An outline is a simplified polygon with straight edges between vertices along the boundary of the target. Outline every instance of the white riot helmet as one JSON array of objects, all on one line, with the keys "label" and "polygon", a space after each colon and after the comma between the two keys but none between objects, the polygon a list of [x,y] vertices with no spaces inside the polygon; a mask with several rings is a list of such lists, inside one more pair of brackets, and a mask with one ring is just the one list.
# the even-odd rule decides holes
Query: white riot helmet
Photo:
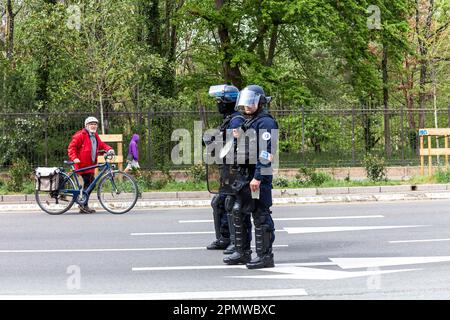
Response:
[{"label": "white riot helmet", "polygon": [[[87,127],[89,123],[97,123],[98,125],[98,121],[99,122],[97,118],[91,116],[91,117],[86,118],[84,123],[85,125],[85,127]],[[97,131],[95,130],[91,130],[87,129],[92,133],[94,133]]]}]

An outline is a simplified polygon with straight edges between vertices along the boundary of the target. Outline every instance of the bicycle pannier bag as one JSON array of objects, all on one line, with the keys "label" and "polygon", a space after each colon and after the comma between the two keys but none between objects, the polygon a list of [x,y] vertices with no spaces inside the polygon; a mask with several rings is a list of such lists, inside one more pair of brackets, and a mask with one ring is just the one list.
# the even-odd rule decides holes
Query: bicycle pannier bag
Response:
[{"label": "bicycle pannier bag", "polygon": [[40,167],[36,169],[35,181],[36,179],[36,190],[41,191],[57,191],[59,186],[59,169],[57,168],[52,168]]}]

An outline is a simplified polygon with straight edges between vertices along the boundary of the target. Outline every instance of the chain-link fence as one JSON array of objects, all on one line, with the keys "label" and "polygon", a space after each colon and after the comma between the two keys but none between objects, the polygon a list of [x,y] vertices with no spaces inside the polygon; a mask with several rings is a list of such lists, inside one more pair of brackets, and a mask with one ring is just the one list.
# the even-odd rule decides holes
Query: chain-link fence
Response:
[{"label": "chain-link fence", "polygon": [[[287,167],[295,168],[300,166],[327,167],[360,166],[365,154],[369,152],[384,157],[388,165],[419,165],[419,159],[417,151],[418,139],[418,110],[407,110],[400,108],[386,112],[381,108],[369,108],[361,106],[339,110],[298,108],[287,110],[270,110],[278,122],[280,130],[279,135],[280,168]],[[92,114],[82,113],[9,113],[0,115],[0,167],[9,167],[18,158],[25,158],[33,166],[59,166],[67,157],[67,147],[73,134],[84,126],[84,119]],[[172,132],[176,129],[185,129],[189,131],[193,146],[195,139],[202,139],[194,136],[194,126],[201,124],[203,130],[216,127],[221,123],[221,115],[212,111],[148,112],[136,113],[108,113],[103,115],[103,125],[106,134],[124,134],[124,158],[133,133],[140,134],[139,149],[141,167],[149,169],[180,169],[171,162],[171,150],[180,142],[171,140]],[[425,127],[443,127],[449,127],[449,109],[424,112]],[[389,124],[389,141],[390,148],[386,150],[385,123],[386,118]],[[103,126],[99,125],[99,134]],[[94,114],[100,120],[99,114]]]}]

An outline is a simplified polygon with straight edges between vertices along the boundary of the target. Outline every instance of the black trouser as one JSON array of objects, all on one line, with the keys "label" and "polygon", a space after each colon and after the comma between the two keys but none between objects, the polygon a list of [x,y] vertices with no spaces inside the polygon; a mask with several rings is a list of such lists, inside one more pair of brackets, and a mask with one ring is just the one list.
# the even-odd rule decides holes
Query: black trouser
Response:
[{"label": "black trouser", "polygon": [[[87,173],[85,174],[81,174],[83,181],[83,189],[86,190],[91,184],[94,181],[95,177],[94,173]],[[88,204],[88,202],[90,194],[89,192],[88,197],[88,198],[86,202],[86,207]],[[91,191],[92,193],[92,190]]]}]

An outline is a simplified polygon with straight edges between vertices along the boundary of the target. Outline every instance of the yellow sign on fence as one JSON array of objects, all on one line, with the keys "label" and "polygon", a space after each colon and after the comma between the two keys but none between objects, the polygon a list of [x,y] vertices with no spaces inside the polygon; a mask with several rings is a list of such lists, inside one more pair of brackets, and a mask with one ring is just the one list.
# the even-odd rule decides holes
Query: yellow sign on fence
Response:
[{"label": "yellow sign on fence", "polygon": [[[450,154],[450,150],[448,146],[448,138],[450,135],[450,128],[433,128],[429,129],[419,129],[420,143],[421,172],[421,175],[424,175],[424,161],[425,156],[428,156],[428,174],[431,175],[432,173],[432,156],[445,156],[445,164],[446,170],[448,167],[448,157]],[[432,143],[431,136],[444,136],[444,148],[432,148]],[[424,147],[424,139],[425,135],[427,138],[427,148]]]},{"label": "yellow sign on fence", "polygon": [[[117,143],[117,148],[115,148],[112,144],[111,147],[115,150],[116,154],[114,162],[115,163],[119,164],[118,165],[119,170],[123,171],[123,135],[121,134],[107,134],[103,135],[99,135],[100,139],[104,142],[110,145],[110,143]],[[105,161],[103,156],[99,156],[97,159],[98,163],[104,163]]]}]

